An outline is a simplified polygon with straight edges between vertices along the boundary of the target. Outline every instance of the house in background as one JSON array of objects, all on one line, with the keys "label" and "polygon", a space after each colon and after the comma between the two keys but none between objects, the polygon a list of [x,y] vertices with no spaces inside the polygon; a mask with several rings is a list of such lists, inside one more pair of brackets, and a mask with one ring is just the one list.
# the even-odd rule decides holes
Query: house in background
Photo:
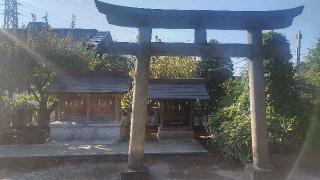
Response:
[{"label": "house in background", "polygon": [[[108,41],[112,41],[112,37],[109,31],[99,31],[95,29],[70,28],[50,28],[50,27],[47,23],[43,22],[29,22],[27,26],[24,28],[20,28],[15,31],[15,33],[19,38],[25,42],[27,42],[28,36],[29,35],[36,35],[40,32],[44,30],[49,30],[47,31],[51,32],[60,38],[65,38],[69,36],[70,34],[72,37],[72,41],[75,42],[79,42],[87,45],[91,48],[95,49],[99,54],[104,54],[106,50],[104,47]],[[1,35],[1,30],[0,32],[0,37]]]},{"label": "house in background", "polygon": [[117,143],[121,138],[121,106],[120,101],[122,96],[129,91],[132,79],[127,74],[111,72],[66,72],[56,76],[53,81],[43,92],[44,93],[55,96],[58,102],[56,109],[56,117],[55,121],[50,123],[50,137],[52,141],[95,140],[101,140],[105,143]]}]

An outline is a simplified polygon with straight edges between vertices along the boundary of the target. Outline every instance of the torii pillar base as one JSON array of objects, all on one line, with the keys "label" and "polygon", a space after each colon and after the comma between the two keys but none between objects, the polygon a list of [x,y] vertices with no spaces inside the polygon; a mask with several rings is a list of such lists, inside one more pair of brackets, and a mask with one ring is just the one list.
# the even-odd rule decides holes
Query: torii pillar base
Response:
[{"label": "torii pillar base", "polygon": [[149,172],[148,167],[145,166],[137,169],[132,169],[128,168],[121,172],[121,180],[148,180]]}]

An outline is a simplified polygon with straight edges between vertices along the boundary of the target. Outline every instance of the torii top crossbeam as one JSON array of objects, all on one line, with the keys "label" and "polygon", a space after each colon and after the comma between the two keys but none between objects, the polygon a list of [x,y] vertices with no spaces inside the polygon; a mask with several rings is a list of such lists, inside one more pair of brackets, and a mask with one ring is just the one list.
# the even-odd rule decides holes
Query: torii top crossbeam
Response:
[{"label": "torii top crossbeam", "polygon": [[197,28],[208,29],[233,30],[240,30],[257,29],[268,30],[284,28],[288,27],[292,24],[293,18],[302,13],[304,7],[302,6],[290,9],[273,11],[222,11],[200,10],[170,10],[150,9],[126,7],[106,3],[95,0],[99,12],[106,15],[109,23],[115,25],[127,27],[133,27],[137,28],[144,27],[156,28],[173,29],[199,29]]}]

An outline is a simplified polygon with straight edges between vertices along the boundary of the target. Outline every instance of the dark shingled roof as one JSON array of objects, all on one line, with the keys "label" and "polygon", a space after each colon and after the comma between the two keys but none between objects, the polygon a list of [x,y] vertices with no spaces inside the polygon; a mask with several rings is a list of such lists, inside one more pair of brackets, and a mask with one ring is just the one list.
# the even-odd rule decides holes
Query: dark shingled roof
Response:
[{"label": "dark shingled roof", "polygon": [[104,46],[105,48],[107,42],[112,41],[112,37],[109,31],[99,31],[95,29],[81,29],[77,28],[73,29],[67,28],[50,28],[50,26],[44,22],[29,22],[29,23],[26,28],[20,28],[16,31],[21,39],[22,37],[25,41],[26,40],[28,31],[37,33],[47,29],[58,37],[61,38],[65,38],[69,36],[71,33],[73,42],[80,42],[88,44],[91,48],[95,49],[99,54],[103,54],[105,53]]},{"label": "dark shingled roof", "polygon": [[60,28],[55,28],[53,29],[49,29],[54,33],[58,36],[58,37],[63,38],[67,37],[69,34],[70,32],[72,35],[72,40],[75,42],[87,42],[90,38],[98,33],[98,30],[94,29],[80,29]]},{"label": "dark shingled roof", "polygon": [[132,78],[128,75],[123,73],[109,72],[89,72],[79,71],[77,72],[67,72],[62,74],[58,74],[54,79],[52,83],[44,90],[44,92],[51,93],[125,93],[129,91],[131,84]]},{"label": "dark shingled roof", "polygon": [[149,83],[149,98],[152,99],[209,99],[209,96],[205,86],[205,82],[201,79],[152,79]]},{"label": "dark shingled roof", "polygon": [[89,39],[88,44],[96,50],[98,54],[105,54],[107,49],[104,47],[106,47],[108,42],[113,41],[112,37],[109,31],[105,31],[107,32],[99,32],[97,33]]}]

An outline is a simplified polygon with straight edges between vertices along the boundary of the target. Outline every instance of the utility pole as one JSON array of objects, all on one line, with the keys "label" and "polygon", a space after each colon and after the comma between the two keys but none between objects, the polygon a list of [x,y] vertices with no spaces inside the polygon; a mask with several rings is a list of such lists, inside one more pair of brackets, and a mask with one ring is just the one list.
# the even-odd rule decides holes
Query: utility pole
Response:
[{"label": "utility pole", "polygon": [[301,44],[302,36],[301,31],[299,31],[296,37],[297,39],[297,47],[296,52],[297,50],[296,54],[297,58],[296,67],[296,72],[298,79],[300,76],[300,65],[301,49]]},{"label": "utility pole", "polygon": [[17,29],[18,27],[18,5],[21,5],[16,1],[18,0],[5,0],[4,6],[5,4],[4,15],[4,28],[7,29]]}]

